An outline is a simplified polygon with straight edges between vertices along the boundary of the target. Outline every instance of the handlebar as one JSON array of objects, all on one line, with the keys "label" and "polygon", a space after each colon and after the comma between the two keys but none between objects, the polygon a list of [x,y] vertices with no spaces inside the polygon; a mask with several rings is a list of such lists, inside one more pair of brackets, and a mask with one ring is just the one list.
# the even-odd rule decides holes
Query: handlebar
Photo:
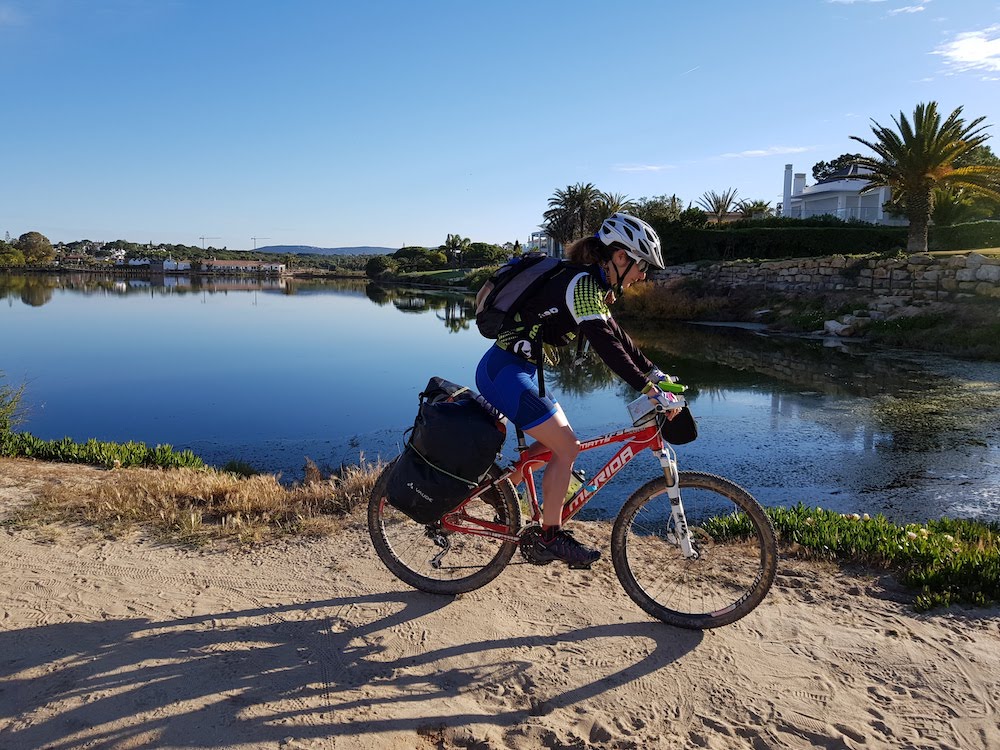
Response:
[{"label": "handlebar", "polygon": [[687,406],[686,400],[684,396],[674,394],[676,401],[672,403],[670,409],[659,404],[655,405],[655,410],[662,413],[665,412],[683,408]]}]

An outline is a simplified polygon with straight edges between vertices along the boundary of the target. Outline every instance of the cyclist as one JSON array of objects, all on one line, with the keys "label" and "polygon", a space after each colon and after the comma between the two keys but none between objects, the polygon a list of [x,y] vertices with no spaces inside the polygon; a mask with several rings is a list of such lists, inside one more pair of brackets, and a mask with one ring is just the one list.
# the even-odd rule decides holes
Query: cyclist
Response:
[{"label": "cyclist", "polygon": [[664,269],[659,239],[652,227],[638,218],[620,212],[605,219],[596,234],[576,241],[566,249],[567,266],[550,279],[501,330],[496,341],[480,361],[476,376],[477,387],[483,397],[537,442],[529,448],[529,456],[548,450],[553,453],[542,478],[543,511],[540,559],[561,560],[571,565],[588,565],[600,558],[599,550],[585,546],[561,527],[562,502],[567,492],[574,460],[579,452],[579,442],[560,404],[539,393],[536,378],[542,343],[563,347],[582,334],[608,367],[632,387],[643,392],[667,409],[671,409],[671,397],[656,386],[667,376],[645,357],[612,317],[609,307],[626,289],[644,278],[650,267]]}]

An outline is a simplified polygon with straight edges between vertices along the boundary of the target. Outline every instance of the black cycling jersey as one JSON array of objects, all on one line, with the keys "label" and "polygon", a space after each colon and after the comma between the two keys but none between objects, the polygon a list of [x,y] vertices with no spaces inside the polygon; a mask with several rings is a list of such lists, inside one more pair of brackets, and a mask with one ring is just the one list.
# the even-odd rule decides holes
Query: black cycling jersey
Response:
[{"label": "black cycling jersey", "polygon": [[575,340],[577,335],[583,334],[601,358],[614,372],[633,388],[640,391],[649,382],[645,376],[654,367],[612,317],[607,301],[611,287],[598,265],[582,266],[567,265],[547,282],[538,293],[525,303],[512,322],[504,325],[497,338],[497,346],[531,362],[537,361],[540,339],[549,345],[564,346]]}]

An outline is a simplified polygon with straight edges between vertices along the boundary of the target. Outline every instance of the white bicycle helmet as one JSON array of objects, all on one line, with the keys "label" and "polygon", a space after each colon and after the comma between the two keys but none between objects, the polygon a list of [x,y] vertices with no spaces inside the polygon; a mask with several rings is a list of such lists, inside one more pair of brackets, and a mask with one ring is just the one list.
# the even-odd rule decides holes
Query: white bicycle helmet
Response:
[{"label": "white bicycle helmet", "polygon": [[618,243],[630,257],[637,261],[646,261],[658,270],[664,268],[659,238],[654,229],[647,223],[633,216],[622,213],[616,213],[604,220],[597,234],[600,240],[607,246]]}]

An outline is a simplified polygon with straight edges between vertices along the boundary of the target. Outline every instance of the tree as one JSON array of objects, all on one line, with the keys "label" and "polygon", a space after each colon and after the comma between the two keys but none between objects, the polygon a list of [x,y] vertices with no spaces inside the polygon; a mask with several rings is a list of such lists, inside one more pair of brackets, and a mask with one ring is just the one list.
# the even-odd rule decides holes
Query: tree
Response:
[{"label": "tree", "polygon": [[15,243],[15,247],[23,253],[25,265],[46,265],[54,259],[54,251],[49,239],[40,233],[32,231],[22,234]]},{"label": "tree", "polygon": [[458,234],[448,234],[444,243],[439,249],[445,254],[447,264],[454,264],[458,263],[465,252],[469,249],[471,242],[468,238],[465,238]]},{"label": "tree", "polygon": [[708,222],[708,216],[704,211],[696,207],[690,206],[680,213],[679,219],[681,226],[697,228],[701,228],[706,226]]},{"label": "tree", "polygon": [[368,277],[374,279],[379,278],[389,273],[393,273],[397,267],[396,262],[390,257],[383,255],[375,255],[366,264],[365,272]]},{"label": "tree", "polygon": [[770,203],[762,200],[743,200],[736,203],[736,208],[743,219],[766,218],[772,216],[774,212],[770,205]]},{"label": "tree", "polygon": [[25,265],[25,258],[23,253],[16,247],[12,244],[0,240],[0,268],[7,268],[20,267]]},{"label": "tree", "polygon": [[[591,228],[599,211],[598,202],[603,195],[592,183],[578,183],[561,190],[557,190],[548,201],[549,208],[543,215],[545,222],[543,226],[549,236],[561,244],[566,245],[574,240],[596,231],[596,227]],[[596,220],[604,219],[603,215]]]},{"label": "tree", "polygon": [[818,182],[831,176],[836,172],[856,164],[858,159],[863,156],[860,154],[843,154],[833,160],[829,161],[821,161],[815,164],[812,168],[812,174],[815,181]]},{"label": "tree", "polygon": [[954,164],[956,167],[973,166],[1000,166],[1000,158],[995,155],[989,146],[984,144],[970,149],[956,160]]},{"label": "tree", "polygon": [[620,212],[627,213],[633,213],[636,206],[635,202],[630,199],[626,194],[601,192],[595,203],[592,222],[594,233],[599,229],[599,223],[612,214]]},{"label": "tree", "polygon": [[990,137],[985,132],[984,118],[980,117],[967,124],[961,117],[962,107],[955,109],[942,123],[936,102],[918,104],[914,111],[912,124],[902,112],[894,120],[896,131],[872,120],[873,142],[855,136],[850,137],[876,152],[876,157],[861,157],[857,163],[870,170],[868,192],[884,186],[891,188],[909,221],[907,250],[911,253],[926,252],[929,220],[933,209],[935,187],[961,188],[974,195],[1000,201],[1000,167],[991,165],[954,166],[973,149],[983,144]]},{"label": "tree", "polygon": [[730,212],[735,202],[737,191],[735,188],[729,188],[720,194],[713,191],[706,192],[697,202],[707,213],[710,216],[714,218],[716,223],[720,224]]},{"label": "tree", "polygon": [[473,242],[465,252],[463,256],[464,265],[468,267],[480,267],[486,265],[495,265],[505,262],[511,253],[499,246],[492,244],[480,242]]},{"label": "tree", "polygon": [[671,223],[680,221],[680,217],[683,210],[683,201],[675,194],[670,196],[664,195],[647,198],[641,198],[634,202],[634,215],[648,223],[655,224]]},{"label": "tree", "polygon": [[984,201],[978,200],[965,189],[948,186],[935,188],[933,192],[933,207],[931,213],[931,218],[935,226],[945,226],[988,218],[992,213],[992,208]]}]

